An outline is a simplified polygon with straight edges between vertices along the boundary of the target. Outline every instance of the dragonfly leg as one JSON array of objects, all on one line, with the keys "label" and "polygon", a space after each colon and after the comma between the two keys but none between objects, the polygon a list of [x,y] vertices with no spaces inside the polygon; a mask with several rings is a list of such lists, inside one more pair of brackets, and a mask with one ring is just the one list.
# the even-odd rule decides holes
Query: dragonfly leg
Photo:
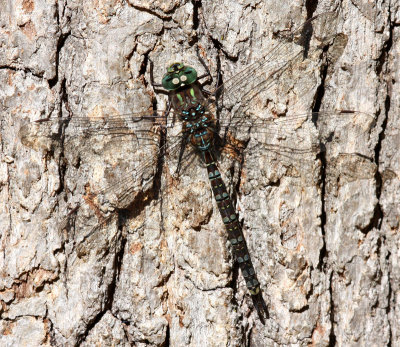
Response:
[{"label": "dragonfly leg", "polygon": [[153,74],[154,65],[152,61],[152,60],[149,59],[150,65],[150,81],[155,93],[159,93],[168,94],[169,96],[169,92],[163,89],[163,88],[162,84],[156,83],[155,84],[154,77],[154,72]]},{"label": "dragonfly leg", "polygon": [[206,73],[198,77],[197,80],[199,80],[207,77],[210,79],[202,83],[202,86],[206,84],[208,84],[212,83],[213,79],[209,69],[202,57],[200,55],[198,46],[196,46],[196,53],[198,57],[199,60],[205,69],[206,71]]},{"label": "dragonfly leg", "polygon": [[176,171],[176,173],[178,176],[181,169],[182,165],[182,160],[183,156],[188,140],[188,136],[182,136],[181,144],[180,147],[180,151],[178,159],[178,163]]},{"label": "dragonfly leg", "polygon": [[[164,116],[167,120],[167,118],[170,112],[172,107],[172,104],[169,100],[167,107],[167,109],[164,115]],[[175,122],[175,115],[174,113],[174,117],[173,121]]]},{"label": "dragonfly leg", "polygon": [[199,80],[203,78],[208,77],[211,79],[200,84],[201,88],[201,89],[203,93],[209,96],[215,96],[215,90],[216,92],[218,90],[222,79],[221,74],[220,64],[218,64],[217,69],[217,79],[216,84],[214,89],[214,93],[204,89],[205,84],[206,85],[212,83],[213,79],[211,74],[206,64],[199,54],[198,50],[198,46],[196,50],[199,59],[202,64],[208,73],[202,75],[197,79]]},{"label": "dragonfly leg", "polygon": [[201,89],[201,91],[204,95],[205,94],[209,96],[212,96],[213,94],[213,93],[207,90],[203,89]]}]

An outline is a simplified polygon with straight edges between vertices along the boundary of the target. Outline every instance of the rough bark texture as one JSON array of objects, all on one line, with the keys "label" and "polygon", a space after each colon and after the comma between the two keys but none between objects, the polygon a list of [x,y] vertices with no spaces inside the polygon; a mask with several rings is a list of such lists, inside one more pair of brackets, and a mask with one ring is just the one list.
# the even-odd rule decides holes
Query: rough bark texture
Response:
[{"label": "rough bark texture", "polygon": [[[152,1],[118,0],[88,1],[0,0],[0,150],[0,205],[1,255],[0,260],[1,346],[92,346],[271,346],[275,345],[362,346],[400,346],[400,209],[399,122],[400,98],[400,5],[398,0],[348,0],[336,1],[286,0]],[[258,320],[241,275],[231,258],[223,225],[211,193],[205,169],[194,156],[186,155],[187,162],[179,178],[173,175],[177,157],[171,155],[156,175],[157,185],[146,182],[161,165],[145,172],[139,184],[145,188],[86,240],[79,242],[99,222],[90,202],[80,209],[74,223],[60,232],[60,223],[89,188],[105,186],[126,172],[134,171],[146,156],[155,156],[159,138],[142,146],[140,139],[108,138],[63,140],[64,129],[53,129],[50,137],[34,133],[22,145],[20,128],[28,121],[44,117],[113,115],[166,108],[166,96],[154,94],[149,77],[149,60],[154,61],[156,82],[160,82],[166,66],[175,61],[184,61],[204,73],[194,48],[198,46],[214,77],[220,64],[224,81],[260,57],[288,32],[315,14],[334,10],[339,18],[332,31],[340,34],[325,64],[317,53],[307,65],[297,64],[291,74],[274,82],[274,88],[261,87],[259,97],[244,107],[250,111],[281,115],[312,110],[350,109],[366,112],[377,120],[371,132],[361,138],[342,137],[342,146],[371,159],[366,175],[360,163],[349,178],[326,156],[314,184],[307,184],[287,172],[252,137],[247,144],[245,161],[241,164],[225,155],[220,158],[221,172],[236,198],[251,255],[271,314],[264,325]]]}]

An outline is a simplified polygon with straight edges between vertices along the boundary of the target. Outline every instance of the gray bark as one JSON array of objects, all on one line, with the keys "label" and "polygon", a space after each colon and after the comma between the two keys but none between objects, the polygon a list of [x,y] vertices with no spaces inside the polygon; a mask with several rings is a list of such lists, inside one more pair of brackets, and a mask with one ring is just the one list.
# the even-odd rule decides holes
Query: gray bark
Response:
[{"label": "gray bark", "polygon": [[[400,98],[400,2],[395,0],[353,1],[227,1],[66,1],[0,0],[0,228],[1,232],[0,289],[2,346],[73,346],[77,345],[132,346],[307,346],[400,346],[400,272],[399,229],[400,211],[399,122]],[[227,238],[202,162],[187,151],[180,176],[174,174],[179,154],[167,152],[162,172],[155,175],[159,184],[153,185],[160,134],[154,129],[154,139],[123,136],[87,138],[67,136],[75,129],[28,127],[29,121],[49,117],[94,117],[167,108],[167,97],[155,93],[150,83],[149,60],[154,61],[156,82],[160,83],[166,66],[180,60],[205,73],[194,48],[198,46],[215,79],[219,63],[225,81],[262,56],[294,28],[313,15],[330,10],[338,14],[331,34],[338,34],[327,52],[312,49],[305,63],[294,61],[292,69],[254,90],[256,98],[225,101],[221,114],[226,115],[228,106],[249,118],[309,112],[318,105],[319,110],[358,110],[374,120],[371,130],[358,137],[340,130],[341,123],[333,124],[338,146],[330,151],[356,153],[341,162],[326,154],[326,163],[316,161],[316,177],[300,171],[311,169],[306,159],[298,158],[299,175],[261,146],[256,132],[239,139],[248,141],[242,165],[227,149],[219,159],[222,176],[235,197],[250,253],[270,312],[264,326],[259,320],[241,275],[230,254]],[[154,158],[137,183],[136,193],[114,202],[123,210],[101,205],[93,193],[139,168],[144,158]],[[66,215],[79,203],[83,204],[65,226]],[[100,214],[108,216],[105,222],[98,221]],[[129,181],[120,188],[130,190]]]}]

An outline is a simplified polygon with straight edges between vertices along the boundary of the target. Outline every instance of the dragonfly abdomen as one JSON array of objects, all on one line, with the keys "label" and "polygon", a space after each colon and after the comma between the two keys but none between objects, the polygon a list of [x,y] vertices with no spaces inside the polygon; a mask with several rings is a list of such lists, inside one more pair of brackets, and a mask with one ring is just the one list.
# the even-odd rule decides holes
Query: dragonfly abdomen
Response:
[{"label": "dragonfly abdomen", "polygon": [[210,151],[204,151],[204,158],[207,168],[208,174],[213,192],[215,198],[222,218],[225,225],[235,258],[239,264],[242,274],[245,279],[247,287],[252,295],[258,295],[260,292],[260,286],[256,276],[255,272],[240,225],[230,197],[228,193],[217,166]]}]

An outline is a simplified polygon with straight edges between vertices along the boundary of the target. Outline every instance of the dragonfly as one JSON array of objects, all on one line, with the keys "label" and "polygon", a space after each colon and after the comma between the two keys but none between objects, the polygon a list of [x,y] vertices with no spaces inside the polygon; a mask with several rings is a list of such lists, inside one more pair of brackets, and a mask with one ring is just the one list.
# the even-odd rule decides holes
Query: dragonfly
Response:
[{"label": "dragonfly", "polygon": [[[297,165],[301,175],[308,177],[320,155],[327,150],[332,143],[339,140],[334,137],[336,129],[342,129],[345,134],[356,139],[369,133],[374,124],[374,116],[349,110],[335,111],[311,112],[283,117],[255,117],[251,115],[251,103],[258,97],[261,90],[267,90],[276,84],[279,79],[334,40],[333,29],[337,14],[326,12],[309,19],[289,35],[281,40],[258,60],[210,92],[205,89],[206,82],[200,81],[212,78],[209,70],[199,54],[199,59],[207,72],[201,76],[193,67],[181,62],[171,63],[159,84],[154,82],[152,62],[150,66],[150,77],[154,90],[166,92],[169,96],[169,103],[166,110],[152,110],[147,112],[89,117],[58,117],[35,120],[22,127],[19,133],[25,146],[34,146],[38,136],[46,136],[53,140],[62,128],[65,138],[109,136],[119,139],[128,135],[139,149],[153,148],[152,155],[145,156],[136,168],[97,190],[95,194],[90,191],[69,215],[75,213],[85,204],[94,210],[101,223],[108,220],[109,213],[128,208],[134,199],[142,199],[144,191],[154,184],[154,179],[166,157],[178,156],[177,173],[188,158],[185,154],[189,147],[200,158],[200,162],[206,167],[214,198],[227,233],[235,259],[238,264],[255,307],[262,322],[268,315],[268,310],[262,294],[261,286],[254,268],[234,203],[223,180],[218,164],[220,148],[236,150],[242,155],[247,143],[243,135],[256,137],[269,153],[275,154],[287,165]],[[346,171],[351,175],[359,175],[359,164]],[[320,44],[314,49],[310,44],[312,37]],[[226,112],[219,117],[219,101]],[[65,228],[69,221],[69,216],[61,226]],[[354,151],[350,155],[359,158]],[[92,235],[97,227],[87,235]]]}]

